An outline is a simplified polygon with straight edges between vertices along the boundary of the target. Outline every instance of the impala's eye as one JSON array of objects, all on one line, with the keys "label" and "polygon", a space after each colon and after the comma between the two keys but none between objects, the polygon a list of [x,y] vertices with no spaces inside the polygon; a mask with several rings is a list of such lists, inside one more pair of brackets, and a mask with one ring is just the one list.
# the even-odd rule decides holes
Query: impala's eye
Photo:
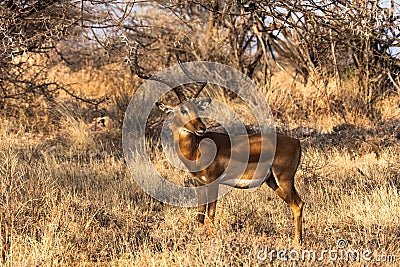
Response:
[{"label": "impala's eye", "polygon": [[183,115],[187,115],[188,113],[188,111],[184,109],[181,109],[181,114]]}]

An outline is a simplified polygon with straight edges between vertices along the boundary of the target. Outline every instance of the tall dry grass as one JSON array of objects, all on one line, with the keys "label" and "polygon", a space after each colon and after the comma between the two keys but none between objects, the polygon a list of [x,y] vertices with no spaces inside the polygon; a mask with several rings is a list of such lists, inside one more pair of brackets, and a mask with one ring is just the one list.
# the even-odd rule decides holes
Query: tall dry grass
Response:
[{"label": "tall dry grass", "polygon": [[[1,264],[7,266],[101,265],[130,266],[304,266],[328,265],[353,266],[391,264],[396,263],[381,262],[329,260],[282,261],[275,253],[271,259],[260,260],[256,257],[261,249],[290,251],[293,232],[292,213],[285,203],[265,185],[254,191],[235,189],[218,202],[215,226],[215,234],[211,237],[205,237],[195,221],[196,209],[169,206],[152,199],[136,185],[126,167],[120,146],[120,130],[118,126],[107,130],[93,130],[91,122],[95,113],[87,113],[84,105],[78,107],[61,98],[63,103],[56,108],[59,126],[50,134],[30,131],[22,121],[2,118],[0,130],[1,218],[0,230],[2,255]],[[386,136],[392,143],[378,143],[379,154],[367,150],[357,153],[322,142],[328,139],[309,137],[302,140],[303,156],[296,178],[296,186],[306,205],[304,211],[304,244],[298,251],[313,250],[320,254],[323,250],[337,249],[337,240],[344,239],[348,243],[347,249],[372,251],[372,261],[393,255],[400,258],[400,167],[398,139],[394,133]],[[265,92],[279,127],[287,132],[301,125],[316,128],[319,135],[333,132],[333,127],[347,122],[366,129],[373,129],[380,126],[361,113],[362,107],[350,107],[354,86],[351,81],[340,89],[333,85],[309,85],[293,84],[284,73],[274,76],[272,88]],[[398,97],[381,100],[378,106],[383,124],[396,118],[395,114],[399,114]],[[104,115],[118,114],[127,101],[117,95],[103,108]],[[164,156],[156,155],[155,163],[164,175],[170,175],[173,170],[163,167]],[[116,88],[99,88],[99,92],[114,93]],[[125,84],[119,87],[120,95],[126,97]]]}]

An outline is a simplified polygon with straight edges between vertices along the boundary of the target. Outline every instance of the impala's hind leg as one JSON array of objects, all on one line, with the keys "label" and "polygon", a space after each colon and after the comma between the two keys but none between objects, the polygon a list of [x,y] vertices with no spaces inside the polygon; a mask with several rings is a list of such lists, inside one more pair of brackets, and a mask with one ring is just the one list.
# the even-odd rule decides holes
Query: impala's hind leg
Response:
[{"label": "impala's hind leg", "polygon": [[302,224],[303,222],[303,211],[304,203],[301,199],[297,191],[293,185],[293,189],[295,201],[299,209],[299,214],[297,218],[295,216],[296,223],[298,230],[297,229],[298,234],[298,238],[299,242],[302,242],[303,230]]},{"label": "impala's hind leg", "polygon": [[300,244],[302,240],[302,215],[304,203],[303,203],[294,187],[294,184],[289,182],[288,183],[282,182],[284,183],[279,183],[277,188],[275,191],[289,206],[293,212],[295,228],[294,243],[296,246]]},{"label": "impala's hind leg", "polygon": [[[294,186],[294,182],[293,175],[286,174],[286,176],[282,173],[278,173],[279,176],[275,176],[277,173],[272,173],[265,183],[278,194],[289,206],[293,212],[295,228],[294,245],[300,245],[302,238],[302,216],[303,208],[304,204],[296,190]],[[280,179],[276,179],[275,177],[279,177]]]}]

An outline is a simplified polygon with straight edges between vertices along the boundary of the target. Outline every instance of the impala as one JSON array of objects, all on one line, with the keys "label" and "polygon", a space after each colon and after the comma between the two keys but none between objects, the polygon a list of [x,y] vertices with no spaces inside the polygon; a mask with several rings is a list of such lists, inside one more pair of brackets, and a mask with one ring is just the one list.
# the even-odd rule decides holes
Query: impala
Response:
[{"label": "impala", "polygon": [[[198,222],[205,225],[206,213],[210,222],[214,220],[218,195],[219,184],[228,185],[236,188],[245,189],[254,187],[264,183],[277,193],[289,206],[293,212],[295,228],[294,245],[300,244],[302,237],[302,212],[304,204],[295,188],[294,177],[300,161],[301,149],[299,141],[283,134],[276,134],[276,140],[271,140],[267,137],[260,134],[248,134],[231,137],[226,134],[207,131],[206,125],[199,117],[199,111],[203,111],[211,102],[210,98],[195,100],[207,82],[204,82],[192,101],[185,101],[185,94],[177,87],[172,87],[180,102],[178,106],[172,107],[162,103],[156,105],[164,112],[174,114],[171,127],[176,151],[180,159],[184,163],[195,178],[196,187],[204,186],[204,190],[198,190],[199,203],[203,203],[198,207]],[[244,149],[248,149],[248,157],[246,157],[245,168],[240,175],[230,172],[227,176],[225,172],[231,159],[231,155],[241,153]],[[213,161],[203,167],[199,161],[202,154],[207,153],[207,149],[216,148]],[[256,170],[258,164],[262,164],[260,157],[262,149],[272,161],[272,165],[266,169]],[[138,67],[136,57],[135,62],[137,76],[148,80],[151,76],[143,74]],[[177,56],[178,61],[183,71],[189,78],[193,79],[183,65]],[[199,145],[204,140],[211,140],[216,146]],[[193,171],[193,162],[196,167]],[[212,201],[203,201],[208,198]],[[163,79],[158,81],[166,83]],[[154,75],[152,79],[158,79]],[[219,181],[216,185],[213,181]],[[274,151],[274,141],[276,146]]]}]

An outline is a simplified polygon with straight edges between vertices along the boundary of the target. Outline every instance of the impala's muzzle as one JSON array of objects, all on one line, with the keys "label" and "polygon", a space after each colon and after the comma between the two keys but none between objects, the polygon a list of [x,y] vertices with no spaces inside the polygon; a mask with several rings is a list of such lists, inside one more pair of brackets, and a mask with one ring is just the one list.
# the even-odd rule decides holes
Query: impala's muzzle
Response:
[{"label": "impala's muzzle", "polygon": [[204,135],[206,131],[206,127],[203,122],[200,119],[196,118],[198,119],[194,119],[188,122],[182,127],[183,129],[184,130],[194,134],[198,136],[200,136]]},{"label": "impala's muzzle", "polygon": [[207,129],[203,126],[201,126],[200,125],[199,130],[195,131],[195,134],[199,136],[205,135],[204,134],[206,130]]}]

